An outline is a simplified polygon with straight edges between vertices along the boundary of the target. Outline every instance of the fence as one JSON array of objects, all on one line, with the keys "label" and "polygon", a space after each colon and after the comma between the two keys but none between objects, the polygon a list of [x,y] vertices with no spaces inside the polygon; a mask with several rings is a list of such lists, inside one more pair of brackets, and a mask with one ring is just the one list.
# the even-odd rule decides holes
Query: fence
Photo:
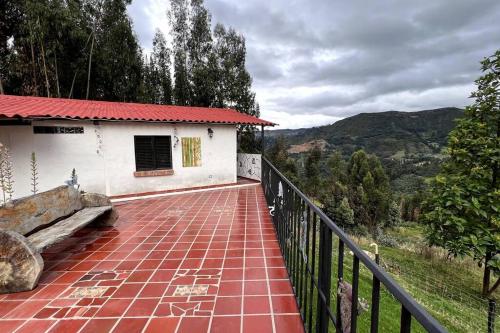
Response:
[{"label": "fence", "polygon": [[[262,162],[262,184],[269,207],[270,206],[277,235],[306,331],[311,332],[326,333],[331,329],[337,332],[356,332],[358,327],[358,313],[362,305],[358,300],[360,283],[360,270],[367,270],[372,276],[371,283],[371,295],[369,332],[375,333],[379,331],[381,289],[393,297],[400,306],[398,329],[403,333],[412,331],[412,318],[427,332],[448,332],[430,315],[381,268],[362,250],[330,219],[293,184],[282,175],[264,156]],[[352,253],[352,264],[348,275],[345,263],[346,249]],[[334,280],[338,285],[332,293],[332,276],[336,273]],[[346,284],[350,274],[351,285]],[[337,251],[333,251],[334,243],[338,247]],[[337,292],[341,287],[343,294]],[[350,298],[353,302],[346,302]]]}]

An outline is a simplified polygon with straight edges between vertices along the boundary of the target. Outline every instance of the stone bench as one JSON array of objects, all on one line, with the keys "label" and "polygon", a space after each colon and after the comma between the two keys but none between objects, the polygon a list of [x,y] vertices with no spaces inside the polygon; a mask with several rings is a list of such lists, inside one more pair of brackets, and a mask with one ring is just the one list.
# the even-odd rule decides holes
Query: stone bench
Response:
[{"label": "stone bench", "polygon": [[61,241],[70,237],[79,230],[93,222],[103,226],[109,226],[113,225],[118,216],[107,196],[91,193],[82,194],[72,186],[62,186],[49,191],[12,201],[0,208],[0,294],[31,290],[36,287],[44,266],[43,260],[40,254],[49,247]]}]

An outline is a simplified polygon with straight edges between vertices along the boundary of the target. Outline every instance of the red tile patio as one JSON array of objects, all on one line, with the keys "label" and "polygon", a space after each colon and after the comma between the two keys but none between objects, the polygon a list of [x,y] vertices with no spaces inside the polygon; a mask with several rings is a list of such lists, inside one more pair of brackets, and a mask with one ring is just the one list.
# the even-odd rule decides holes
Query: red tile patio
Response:
[{"label": "red tile patio", "polygon": [[283,262],[261,187],[257,185],[242,188],[222,189],[134,201],[116,204],[121,218],[114,227],[106,229],[86,228],[75,236],[44,253],[45,269],[38,286],[34,291],[0,296],[0,332],[66,332],[127,332],[165,333],[172,332],[260,332],[303,332],[302,324]]}]

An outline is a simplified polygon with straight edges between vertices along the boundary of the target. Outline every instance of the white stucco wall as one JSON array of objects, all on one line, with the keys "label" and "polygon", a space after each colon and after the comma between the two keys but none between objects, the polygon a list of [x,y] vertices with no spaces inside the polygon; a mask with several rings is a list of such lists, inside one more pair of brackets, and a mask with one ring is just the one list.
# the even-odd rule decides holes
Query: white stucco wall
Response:
[{"label": "white stucco wall", "polygon": [[237,153],[237,175],[243,177],[256,180],[261,180],[261,154],[257,154]]},{"label": "white stucco wall", "polygon": [[[237,177],[236,166],[237,153],[236,125],[212,125],[170,124],[135,122],[100,122],[97,126],[88,121],[34,121],[31,126],[0,126],[0,141],[10,149],[14,168],[14,197],[28,196],[31,190],[30,169],[30,161],[31,151],[35,152],[38,160],[39,190],[43,191],[61,185],[70,178],[71,169],[76,168],[81,188],[86,191],[106,194],[111,196],[117,195],[166,190],[199,186],[234,183]],[[174,147],[176,135],[180,142],[171,150],[174,175],[154,177],[134,177],[135,162],[134,135],[170,135]],[[182,137],[201,137],[202,167],[184,167],[182,165],[182,147],[180,141]],[[33,134],[33,126],[84,126],[84,134]],[[214,132],[213,138],[209,138],[207,129],[211,127]]]}]

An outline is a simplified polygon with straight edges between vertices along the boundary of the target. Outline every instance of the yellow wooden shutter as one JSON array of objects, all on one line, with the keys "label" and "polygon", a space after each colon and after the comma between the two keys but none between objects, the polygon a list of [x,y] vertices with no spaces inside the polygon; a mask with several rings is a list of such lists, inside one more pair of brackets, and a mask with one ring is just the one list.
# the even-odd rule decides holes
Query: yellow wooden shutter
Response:
[{"label": "yellow wooden shutter", "polygon": [[182,145],[182,149],[183,167],[197,167],[201,166],[201,137],[183,137],[181,140]]}]

